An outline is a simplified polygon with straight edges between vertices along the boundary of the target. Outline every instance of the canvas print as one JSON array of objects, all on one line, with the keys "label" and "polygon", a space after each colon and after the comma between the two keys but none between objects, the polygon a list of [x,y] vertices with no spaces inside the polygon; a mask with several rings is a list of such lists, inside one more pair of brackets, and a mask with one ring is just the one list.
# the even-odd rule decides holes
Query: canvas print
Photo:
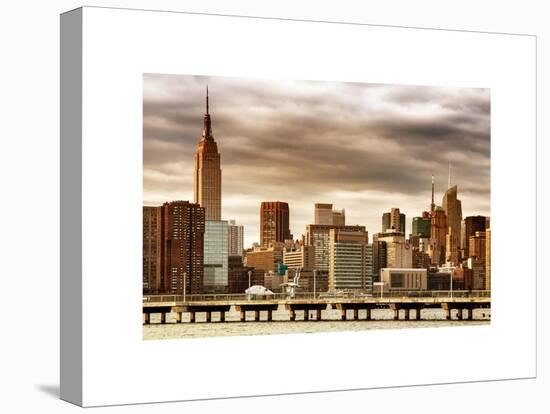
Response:
[{"label": "canvas print", "polygon": [[469,325],[490,323],[491,285],[490,171],[490,89],[464,87],[222,77],[157,74],[143,74],[143,339],[159,339]]}]

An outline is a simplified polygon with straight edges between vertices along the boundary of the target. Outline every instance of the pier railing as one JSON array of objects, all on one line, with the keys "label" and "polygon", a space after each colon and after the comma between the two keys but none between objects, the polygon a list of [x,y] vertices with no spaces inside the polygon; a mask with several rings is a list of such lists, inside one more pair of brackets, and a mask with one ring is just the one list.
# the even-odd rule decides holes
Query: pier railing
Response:
[{"label": "pier railing", "polygon": [[386,298],[485,298],[490,297],[490,291],[484,290],[467,291],[463,290],[444,291],[438,290],[420,290],[416,291],[404,290],[394,290],[381,292],[369,292],[357,290],[349,290],[351,291],[325,292],[320,293],[306,292],[299,292],[292,295],[285,293],[275,293],[267,296],[259,295],[235,294],[199,294],[177,295],[143,295],[143,303],[164,303],[187,302],[222,301],[235,301],[252,299],[257,300],[261,299],[272,300],[297,300],[314,299],[365,298],[363,299],[373,298],[375,299]]}]

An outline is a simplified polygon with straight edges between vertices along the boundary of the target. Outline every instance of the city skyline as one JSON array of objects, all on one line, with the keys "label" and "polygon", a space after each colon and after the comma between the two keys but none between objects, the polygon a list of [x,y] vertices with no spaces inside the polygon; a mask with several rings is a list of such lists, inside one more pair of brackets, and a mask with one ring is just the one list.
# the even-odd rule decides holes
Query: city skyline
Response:
[{"label": "city skyline", "polygon": [[259,240],[260,203],[267,200],[279,200],[289,203],[291,232],[296,239],[305,233],[305,226],[314,222],[314,203],[332,203],[336,209],[346,209],[346,224],[364,224],[371,235],[381,230],[382,214],[395,206],[407,215],[407,234],[411,231],[412,218],[429,210],[431,198],[431,174],[436,176],[436,204],[440,205],[447,186],[447,172],[452,161],[451,185],[457,185],[463,205],[463,215],[490,215],[490,99],[488,90],[482,89],[325,82],[269,80],[146,74],[144,78],[143,126],[144,140],[144,205],[160,205],[167,200],[193,200],[193,157],[202,128],[205,88],[209,84],[213,134],[219,147],[224,184],[222,190],[222,218],[244,226],[244,246],[248,247]]}]

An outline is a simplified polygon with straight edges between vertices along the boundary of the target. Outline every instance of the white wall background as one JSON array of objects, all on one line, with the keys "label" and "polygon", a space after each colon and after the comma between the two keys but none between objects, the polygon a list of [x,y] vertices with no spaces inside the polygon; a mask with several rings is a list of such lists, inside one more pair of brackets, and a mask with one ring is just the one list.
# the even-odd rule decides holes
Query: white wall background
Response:
[{"label": "white wall background", "polygon": [[[1,408],[5,412],[69,412],[78,408],[58,400],[59,298],[58,198],[59,126],[59,13],[83,5],[78,2],[61,0],[54,3],[26,1],[5,3],[0,13],[0,33],[2,57],[0,68],[0,140],[2,147],[0,154],[0,215],[3,219],[0,233],[2,313],[0,365]],[[376,5],[365,2],[273,1],[230,1],[89,1],[86,5],[159,9],[338,21],[505,32],[539,34],[539,213],[548,209],[548,191],[543,193],[543,177],[547,177],[549,168],[541,165],[548,152],[548,143],[544,141],[548,131],[548,121],[541,115],[550,113],[548,81],[550,50],[547,46],[550,32],[543,2],[529,1],[516,2],[478,1],[445,2],[431,1],[388,1]],[[319,412],[333,412],[337,410],[432,412],[444,410],[449,413],[480,412],[517,412],[529,406],[529,412],[547,412],[550,402],[543,390],[550,388],[548,360],[541,351],[548,343],[548,306],[544,301],[550,292],[543,276],[547,272],[542,259],[548,245],[539,244],[539,376],[538,380],[504,381],[472,384],[428,386],[304,395],[118,407],[117,412],[234,412],[315,410]],[[541,216],[538,223],[539,236],[548,230],[548,220]],[[30,247],[35,255],[26,255]],[[113,408],[99,408],[100,413]]]}]

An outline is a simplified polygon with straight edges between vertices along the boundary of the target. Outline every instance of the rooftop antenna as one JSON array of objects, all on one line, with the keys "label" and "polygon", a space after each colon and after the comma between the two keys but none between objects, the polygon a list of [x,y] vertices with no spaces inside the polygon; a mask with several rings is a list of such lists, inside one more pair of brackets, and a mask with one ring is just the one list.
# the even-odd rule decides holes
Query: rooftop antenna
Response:
[{"label": "rooftop antenna", "polygon": [[208,89],[208,84],[206,87],[206,114],[209,114],[209,106]]},{"label": "rooftop antenna", "polygon": [[433,212],[435,210],[434,195],[434,187],[435,181],[433,173],[432,175],[432,186],[431,203],[431,211]]},{"label": "rooftop antenna", "polygon": [[451,162],[449,159],[449,164],[448,181],[448,188],[452,187],[451,186]]}]

